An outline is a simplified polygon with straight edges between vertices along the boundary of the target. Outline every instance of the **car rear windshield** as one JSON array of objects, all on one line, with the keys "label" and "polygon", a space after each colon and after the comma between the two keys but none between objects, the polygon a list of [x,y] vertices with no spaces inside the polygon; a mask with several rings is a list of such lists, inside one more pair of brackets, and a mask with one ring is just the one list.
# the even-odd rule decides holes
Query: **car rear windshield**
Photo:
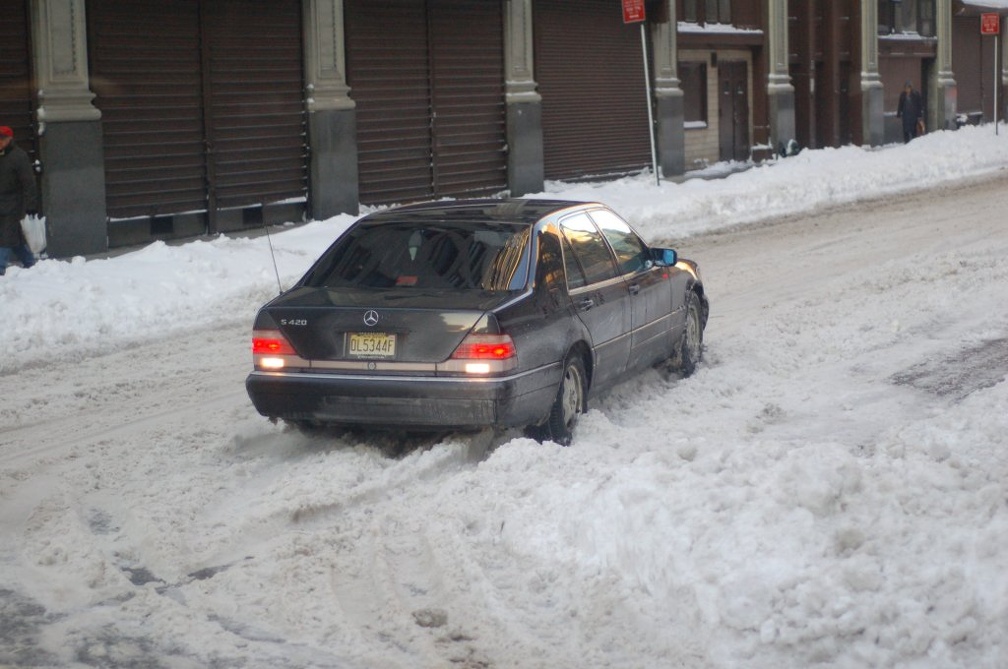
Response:
[{"label": "car rear windshield", "polygon": [[436,223],[395,222],[376,225],[361,225],[353,227],[326,252],[303,282],[308,286],[334,288],[397,288],[511,291],[523,289],[527,282],[529,259],[529,226],[511,224],[440,222]]}]

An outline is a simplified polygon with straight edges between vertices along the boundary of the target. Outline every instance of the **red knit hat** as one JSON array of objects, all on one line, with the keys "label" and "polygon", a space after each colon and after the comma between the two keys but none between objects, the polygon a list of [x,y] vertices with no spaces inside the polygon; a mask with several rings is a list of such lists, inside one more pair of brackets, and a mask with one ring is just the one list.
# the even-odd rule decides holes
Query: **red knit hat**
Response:
[{"label": "red knit hat", "polygon": [[0,136],[5,137],[12,138],[14,134],[12,129],[7,126],[0,126]]}]

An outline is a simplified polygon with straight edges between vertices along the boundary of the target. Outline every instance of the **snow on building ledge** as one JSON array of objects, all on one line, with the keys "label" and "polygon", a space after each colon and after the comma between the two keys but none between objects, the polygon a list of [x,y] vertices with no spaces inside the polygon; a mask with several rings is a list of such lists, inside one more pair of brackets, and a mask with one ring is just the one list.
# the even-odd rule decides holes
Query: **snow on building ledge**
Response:
[{"label": "snow on building ledge", "polygon": [[760,35],[764,34],[762,29],[754,29],[740,28],[730,24],[719,24],[713,23],[701,24],[681,21],[677,23],[677,32],[684,33],[725,34]]}]

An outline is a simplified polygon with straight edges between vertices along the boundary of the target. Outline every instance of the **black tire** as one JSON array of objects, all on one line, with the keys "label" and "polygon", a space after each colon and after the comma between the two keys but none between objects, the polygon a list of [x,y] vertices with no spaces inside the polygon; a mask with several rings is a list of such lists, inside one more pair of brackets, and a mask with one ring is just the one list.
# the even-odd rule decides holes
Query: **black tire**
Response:
[{"label": "black tire", "polygon": [[679,370],[683,377],[690,376],[695,370],[702,357],[703,341],[703,324],[700,298],[692,291],[688,291],[686,298],[686,319],[684,331],[678,354],[679,362]]},{"label": "black tire", "polygon": [[566,446],[570,444],[573,432],[580,414],[586,410],[587,381],[584,363],[580,355],[572,354],[565,360],[563,376],[546,425],[549,438],[561,445]]}]

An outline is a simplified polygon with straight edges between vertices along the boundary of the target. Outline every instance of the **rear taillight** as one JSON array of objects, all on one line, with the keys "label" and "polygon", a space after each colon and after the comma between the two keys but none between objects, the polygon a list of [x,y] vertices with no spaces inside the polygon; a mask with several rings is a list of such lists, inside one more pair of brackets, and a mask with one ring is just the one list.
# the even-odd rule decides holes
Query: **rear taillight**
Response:
[{"label": "rear taillight", "polygon": [[470,334],[463,340],[452,354],[448,366],[453,371],[462,371],[469,374],[487,374],[507,371],[517,366],[517,351],[514,343],[510,336],[505,334],[492,335],[480,334]]},{"label": "rear taillight", "polygon": [[279,369],[285,367],[290,357],[296,357],[297,353],[288,341],[279,330],[258,330],[253,332],[252,345],[253,360],[256,368],[269,369]]},{"label": "rear taillight", "polygon": [[514,357],[516,353],[515,345],[509,335],[480,335],[470,334],[464,339],[451,356],[454,359],[481,360],[502,360]]}]

